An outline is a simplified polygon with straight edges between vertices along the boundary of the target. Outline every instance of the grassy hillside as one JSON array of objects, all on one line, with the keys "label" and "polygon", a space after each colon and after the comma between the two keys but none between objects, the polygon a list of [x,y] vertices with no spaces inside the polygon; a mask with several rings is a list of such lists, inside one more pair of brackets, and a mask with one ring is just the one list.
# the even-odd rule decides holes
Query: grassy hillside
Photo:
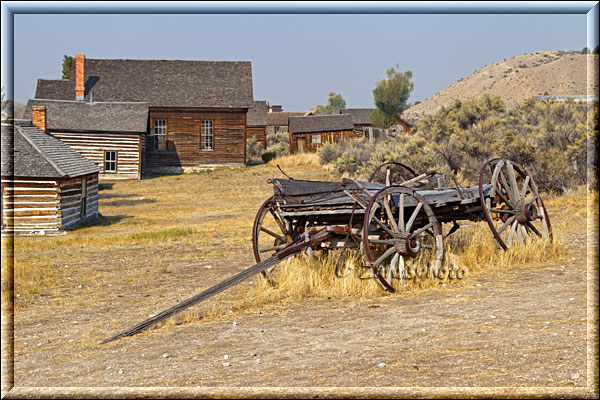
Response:
[{"label": "grassy hillside", "polygon": [[533,96],[546,95],[557,96],[582,95],[598,93],[598,55],[585,55],[578,52],[568,51],[538,51],[509,58],[481,68],[452,84],[421,103],[410,108],[403,115],[410,120],[418,120],[434,113],[442,106],[451,104],[455,99],[467,100],[479,97],[486,93],[500,97],[507,107],[511,108]]}]

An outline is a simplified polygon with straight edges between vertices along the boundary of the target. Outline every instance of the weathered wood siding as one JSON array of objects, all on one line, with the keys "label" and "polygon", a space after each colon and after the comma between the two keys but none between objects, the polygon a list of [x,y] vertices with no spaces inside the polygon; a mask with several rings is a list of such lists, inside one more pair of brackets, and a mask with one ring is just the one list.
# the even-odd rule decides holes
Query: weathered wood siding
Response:
[{"label": "weathered wood siding", "polygon": [[30,233],[35,232],[54,233],[77,226],[82,222],[81,211],[82,179],[87,179],[87,205],[83,220],[93,219],[98,216],[98,174],[92,174],[84,177],[68,179],[16,178],[2,177],[1,193],[2,197],[2,225],[4,231],[19,233]]},{"label": "weathered wood siding", "polygon": [[255,137],[263,146],[263,148],[266,148],[266,128],[264,127],[247,127],[246,134],[246,138]]},{"label": "weathered wood siding", "polygon": [[[237,110],[150,110],[149,135],[153,129],[155,120],[166,120],[166,150],[155,150],[153,139],[147,136],[146,152],[145,173],[167,169],[190,167],[217,166],[224,165],[239,166],[245,163],[246,110],[241,109]],[[213,120],[213,150],[205,150],[201,148],[201,120]]]},{"label": "weathered wood siding", "polygon": [[37,231],[48,233],[59,231],[61,227],[60,210],[60,200],[59,185],[57,180],[48,180],[40,178],[16,178],[2,177],[2,223],[4,231],[19,233],[26,233]]},{"label": "weathered wood siding", "polygon": [[[101,168],[100,179],[116,180],[125,179],[141,179],[141,173],[142,157],[141,138],[142,134],[128,133],[86,133],[51,132],[52,135],[58,138],[73,149],[78,152],[89,160],[95,163]],[[104,172],[104,163],[105,151],[116,151],[117,165],[117,172]]]},{"label": "weathered wood siding", "polygon": [[[59,182],[60,186],[60,200],[62,228],[65,229],[73,228],[81,224],[98,216],[98,176],[94,175],[62,180]],[[87,192],[85,201],[82,203],[83,191],[82,186],[84,178],[86,180]],[[82,204],[84,208],[82,211]]]},{"label": "weathered wood siding", "polygon": [[[302,147],[299,143],[304,140],[304,152],[309,152],[316,151],[318,148],[327,143],[337,143],[344,140],[352,140],[358,137],[353,130],[345,130],[343,131],[313,132],[314,133],[290,133],[290,154],[300,152]],[[312,136],[320,136],[321,140],[320,144],[311,143]]]},{"label": "weathered wood siding", "polygon": [[412,128],[406,121],[401,120],[401,121],[398,122],[397,125],[400,125],[406,134],[410,133]]}]

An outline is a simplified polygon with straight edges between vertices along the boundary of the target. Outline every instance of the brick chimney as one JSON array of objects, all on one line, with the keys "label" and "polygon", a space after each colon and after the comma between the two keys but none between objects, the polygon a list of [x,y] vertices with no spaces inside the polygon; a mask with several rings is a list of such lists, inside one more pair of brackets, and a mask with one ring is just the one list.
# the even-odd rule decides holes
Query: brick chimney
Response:
[{"label": "brick chimney", "polygon": [[75,94],[76,100],[84,100],[85,92],[84,73],[85,55],[81,54],[77,54],[75,57],[75,75],[76,73],[75,80],[76,85],[75,88]]},{"label": "brick chimney", "polygon": [[33,106],[32,109],[32,122],[34,126],[35,126],[46,133],[46,107],[44,106]]}]

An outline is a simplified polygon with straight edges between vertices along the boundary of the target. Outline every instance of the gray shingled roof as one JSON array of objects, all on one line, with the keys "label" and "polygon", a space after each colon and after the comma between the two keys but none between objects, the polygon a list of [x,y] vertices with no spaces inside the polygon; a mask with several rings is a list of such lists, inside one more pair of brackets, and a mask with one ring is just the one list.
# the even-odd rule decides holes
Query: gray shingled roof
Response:
[{"label": "gray shingled roof", "polygon": [[351,115],[347,114],[339,114],[335,115],[319,115],[303,117],[289,117],[291,133],[299,133],[322,132],[326,131],[353,130],[354,128]]},{"label": "gray shingled roof", "polygon": [[54,99],[71,100],[75,100],[74,87],[72,83],[68,80],[58,80],[42,79],[38,79],[37,83],[36,92],[36,98],[45,99]]},{"label": "gray shingled roof", "polygon": [[370,115],[376,108],[354,108],[350,109],[341,109],[339,114],[350,114],[352,117],[353,124],[358,125],[362,125],[371,124],[370,119]]},{"label": "gray shingled roof", "polygon": [[98,166],[80,155],[58,139],[32,126],[16,126],[3,124],[1,128],[2,142],[2,176],[63,178],[81,176],[100,171]]},{"label": "gray shingled roof", "polygon": [[[227,61],[139,60],[115,59],[96,59],[86,58],[84,67],[85,83],[85,99],[89,100],[90,92],[93,92],[94,102],[146,102],[155,107],[192,107],[247,108],[253,101],[252,70],[250,61],[231,62]],[[73,63],[67,91],[63,80],[38,80],[36,99],[75,100],[75,63]]]},{"label": "gray shingled roof", "polygon": [[267,114],[267,124],[270,126],[288,126],[288,118],[292,116],[304,116],[305,112],[272,112]]},{"label": "gray shingled roof", "polygon": [[248,110],[247,119],[247,126],[257,126],[262,127],[267,125],[267,118],[268,110],[267,106],[266,101],[254,101],[253,106]]},{"label": "gray shingled roof", "polygon": [[149,103],[104,103],[100,102],[88,103],[81,101],[47,100],[42,99],[30,99],[27,106],[26,117],[31,120],[31,106],[45,106],[47,115],[47,129],[57,131],[61,130],[70,131],[88,131],[144,133],[147,129]]}]

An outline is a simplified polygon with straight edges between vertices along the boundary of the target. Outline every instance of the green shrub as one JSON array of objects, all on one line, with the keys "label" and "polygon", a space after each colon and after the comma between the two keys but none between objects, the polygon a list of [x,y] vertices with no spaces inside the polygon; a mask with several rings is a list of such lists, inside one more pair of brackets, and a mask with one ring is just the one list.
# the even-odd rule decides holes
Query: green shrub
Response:
[{"label": "green shrub", "polygon": [[321,164],[328,164],[335,161],[341,154],[342,147],[337,144],[331,143],[326,143],[318,150],[319,160]]},{"label": "green shrub", "polygon": [[275,144],[267,147],[267,149],[262,156],[262,160],[266,163],[270,161],[275,158],[287,155],[289,155],[289,143],[285,142],[279,142]]},{"label": "green shrub", "polygon": [[246,142],[246,151],[247,161],[252,162],[261,160],[262,155],[264,150],[262,143],[258,141],[255,137],[249,137]]},{"label": "green shrub", "polygon": [[271,133],[267,135],[266,140],[266,144],[267,148],[268,148],[275,145],[279,143],[288,143],[289,145],[289,133],[285,132],[279,132],[277,133]]},{"label": "green shrub", "polygon": [[[596,143],[598,132],[598,103],[538,101],[532,97],[508,111],[500,98],[486,94],[480,98],[467,101],[457,100],[416,124],[412,135],[381,135],[373,144],[363,140],[324,146],[318,151],[321,164],[331,164],[341,173],[366,178],[377,166],[390,161],[400,162],[410,166],[418,173],[432,170],[461,176],[462,180],[476,184],[481,166],[488,160],[497,157],[507,158],[528,167],[541,189],[560,192],[571,186],[586,183],[589,169],[593,169],[591,175],[597,170],[592,160],[587,160],[587,144],[590,140]],[[595,180],[589,183],[595,188]]]}]

